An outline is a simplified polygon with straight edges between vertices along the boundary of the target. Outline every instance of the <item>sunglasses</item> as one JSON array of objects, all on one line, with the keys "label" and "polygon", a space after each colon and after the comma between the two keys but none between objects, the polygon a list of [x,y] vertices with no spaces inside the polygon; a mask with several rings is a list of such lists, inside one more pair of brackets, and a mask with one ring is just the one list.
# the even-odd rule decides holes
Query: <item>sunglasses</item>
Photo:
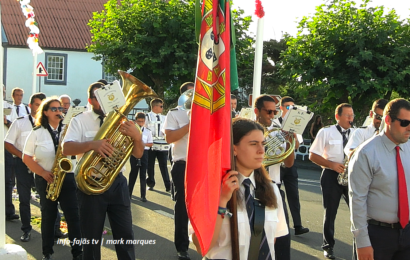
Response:
[{"label": "sunglasses", "polygon": [[383,116],[378,114],[374,111],[372,111],[375,119],[378,120],[382,120]]},{"label": "sunglasses", "polygon": [[410,121],[409,120],[405,120],[397,118],[394,118],[394,120],[398,120],[400,122],[400,126],[403,127],[407,127],[410,123]]},{"label": "sunglasses", "polygon": [[50,107],[49,110],[53,112],[57,112],[57,109],[60,113],[61,112],[65,109],[62,107]]},{"label": "sunglasses", "polygon": [[261,108],[266,111],[268,115],[271,115],[273,113],[275,115],[279,112],[276,110],[268,110],[264,108]]}]

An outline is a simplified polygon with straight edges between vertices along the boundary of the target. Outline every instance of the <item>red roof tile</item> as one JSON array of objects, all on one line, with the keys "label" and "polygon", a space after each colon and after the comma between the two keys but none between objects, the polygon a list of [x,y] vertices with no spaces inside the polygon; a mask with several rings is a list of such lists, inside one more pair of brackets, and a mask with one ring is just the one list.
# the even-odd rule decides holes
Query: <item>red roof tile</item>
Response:
[{"label": "red roof tile", "polygon": [[[87,24],[92,17],[92,13],[103,10],[107,0],[32,0],[30,4],[34,9],[35,19],[40,30],[39,39],[39,47],[47,49],[85,50],[86,44],[91,44],[91,37],[90,28]],[[13,0],[0,0],[1,8],[1,18],[9,46],[23,47],[27,47],[26,41],[30,30],[25,25],[26,19],[22,12],[19,1]]]}]

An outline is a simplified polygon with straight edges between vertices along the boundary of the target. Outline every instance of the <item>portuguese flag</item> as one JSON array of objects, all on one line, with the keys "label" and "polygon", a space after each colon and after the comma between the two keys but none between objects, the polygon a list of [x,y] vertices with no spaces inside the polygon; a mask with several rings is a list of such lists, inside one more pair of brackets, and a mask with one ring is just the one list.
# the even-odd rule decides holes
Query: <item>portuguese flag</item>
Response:
[{"label": "portuguese flag", "polygon": [[[199,42],[198,58],[195,85],[195,91],[191,111],[191,121],[189,137],[185,183],[186,191],[186,204],[189,218],[200,243],[202,254],[205,255],[208,251],[212,238],[217,215],[220,194],[221,178],[231,167],[230,157],[231,145],[231,121],[230,92],[238,86],[237,79],[235,51],[232,47],[234,43],[233,32],[229,0],[203,0],[202,7],[198,12],[200,19],[197,24],[200,28],[198,36]],[[199,0],[197,0],[197,7],[200,7]]]}]

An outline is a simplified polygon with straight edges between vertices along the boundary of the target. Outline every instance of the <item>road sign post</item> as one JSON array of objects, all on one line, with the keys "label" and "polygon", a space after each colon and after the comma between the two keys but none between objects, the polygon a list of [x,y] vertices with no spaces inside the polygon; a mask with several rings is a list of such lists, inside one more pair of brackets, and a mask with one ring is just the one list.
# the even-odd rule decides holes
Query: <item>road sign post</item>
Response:
[{"label": "road sign post", "polygon": [[43,62],[39,62],[36,68],[36,76],[40,77],[39,78],[39,92],[41,92],[41,77],[43,77],[48,76],[48,72],[47,71],[42,63]]}]

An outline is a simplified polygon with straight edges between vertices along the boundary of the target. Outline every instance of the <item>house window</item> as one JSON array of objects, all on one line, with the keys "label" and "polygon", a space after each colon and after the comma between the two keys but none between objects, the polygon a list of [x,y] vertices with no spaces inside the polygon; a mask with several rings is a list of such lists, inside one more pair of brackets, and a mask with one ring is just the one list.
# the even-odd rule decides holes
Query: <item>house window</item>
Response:
[{"label": "house window", "polygon": [[46,79],[45,77],[45,84],[62,85],[66,85],[67,83],[67,54],[50,53],[46,53],[45,56],[45,60],[46,64],[45,65],[48,72],[48,75]]},{"label": "house window", "polygon": [[112,82],[119,79],[119,75],[117,73],[117,75],[109,73],[103,71],[103,79],[104,79],[108,82]]}]

